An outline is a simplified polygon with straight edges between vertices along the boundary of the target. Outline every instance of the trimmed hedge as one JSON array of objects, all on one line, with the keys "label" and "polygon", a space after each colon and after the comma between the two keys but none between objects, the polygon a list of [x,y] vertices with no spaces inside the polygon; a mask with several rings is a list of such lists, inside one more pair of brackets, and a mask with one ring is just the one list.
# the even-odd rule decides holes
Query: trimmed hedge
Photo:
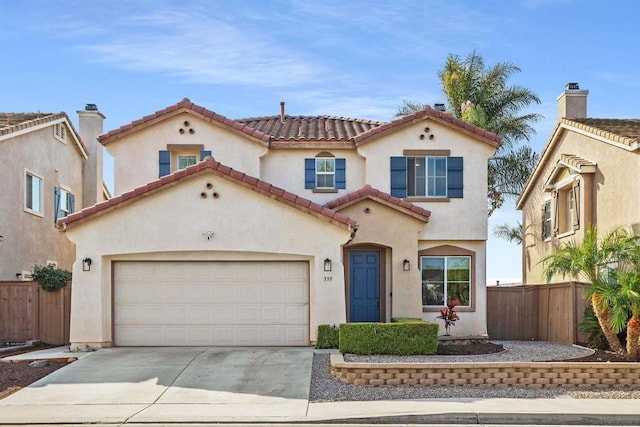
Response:
[{"label": "trimmed hedge", "polygon": [[425,322],[425,321],[419,318],[392,318],[391,322],[394,323],[421,323]]},{"label": "trimmed hedge", "polygon": [[326,324],[324,325],[318,325],[318,335],[316,343],[316,349],[337,349],[339,344],[339,327],[334,327]]},{"label": "trimmed hedge", "polygon": [[347,353],[367,355],[378,354],[401,355],[423,355],[436,354],[438,342],[437,343],[438,325],[430,322],[418,322],[412,321],[405,323],[346,323],[340,325],[339,334],[339,349],[341,353]]}]

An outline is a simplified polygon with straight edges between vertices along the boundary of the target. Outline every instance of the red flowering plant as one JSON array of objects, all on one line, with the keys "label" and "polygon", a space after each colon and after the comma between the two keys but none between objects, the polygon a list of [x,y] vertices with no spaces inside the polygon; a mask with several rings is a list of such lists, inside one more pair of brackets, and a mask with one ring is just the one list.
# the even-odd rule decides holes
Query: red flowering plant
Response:
[{"label": "red flowering plant", "polygon": [[446,336],[450,336],[450,327],[455,325],[455,322],[460,319],[454,309],[454,308],[461,302],[457,299],[447,301],[447,306],[440,309],[440,316],[437,317],[437,319],[443,319],[445,324]]}]

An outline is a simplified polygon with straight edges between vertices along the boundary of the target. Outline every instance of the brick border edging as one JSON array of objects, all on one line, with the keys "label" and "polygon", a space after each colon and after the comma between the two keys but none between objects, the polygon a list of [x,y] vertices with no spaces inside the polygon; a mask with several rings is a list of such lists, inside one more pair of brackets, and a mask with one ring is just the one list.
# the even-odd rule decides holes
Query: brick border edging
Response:
[{"label": "brick border edging", "polygon": [[342,354],[330,354],[331,375],[344,383],[371,386],[389,385],[426,386],[462,386],[550,388],[554,387],[571,388],[606,388],[624,386],[640,385],[640,363],[630,362],[496,362],[414,363],[367,363],[345,362]]}]

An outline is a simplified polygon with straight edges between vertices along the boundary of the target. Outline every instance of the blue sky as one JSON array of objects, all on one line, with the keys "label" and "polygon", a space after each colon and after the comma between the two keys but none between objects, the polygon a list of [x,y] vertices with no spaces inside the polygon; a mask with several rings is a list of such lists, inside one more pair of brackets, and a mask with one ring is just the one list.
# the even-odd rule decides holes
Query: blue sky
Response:
[{"label": "blue sky", "polygon": [[[543,100],[531,110],[546,116],[534,126],[537,132],[530,142],[537,152],[543,147],[557,119],[556,99],[567,82],[579,82],[582,89],[589,89],[588,114],[593,117],[639,117],[635,107],[640,84],[637,24],[640,8],[636,1],[521,0],[309,1],[296,0],[198,1],[138,0],[122,1],[16,1],[0,0],[0,112],[67,112],[77,125],[76,111],[93,102],[106,116],[106,132],[189,97],[193,102],[231,118],[279,114],[279,101],[286,101],[287,114],[302,115],[326,114],[389,121],[404,98],[430,104],[444,101],[437,75],[449,52],[465,57],[474,50],[489,64],[508,61],[523,69],[509,82],[530,88]],[[487,278],[507,282],[521,278],[520,247],[491,237],[488,242]],[[490,217],[490,228],[499,223],[517,221],[521,215],[510,205]]]}]

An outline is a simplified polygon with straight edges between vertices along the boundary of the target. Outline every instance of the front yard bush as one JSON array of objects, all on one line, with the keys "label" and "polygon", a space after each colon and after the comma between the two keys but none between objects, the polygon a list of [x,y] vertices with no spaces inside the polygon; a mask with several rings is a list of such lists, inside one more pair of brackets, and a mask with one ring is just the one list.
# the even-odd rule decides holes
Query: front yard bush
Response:
[{"label": "front yard bush", "polygon": [[341,353],[347,353],[367,355],[377,354],[400,355],[423,355],[436,354],[438,342],[437,341],[438,325],[430,322],[413,322],[379,323],[348,323],[340,325],[339,340],[339,349]]},{"label": "front yard bush", "polygon": [[339,327],[334,327],[326,324],[324,325],[318,325],[318,335],[316,343],[316,349],[337,349],[339,344]]}]

